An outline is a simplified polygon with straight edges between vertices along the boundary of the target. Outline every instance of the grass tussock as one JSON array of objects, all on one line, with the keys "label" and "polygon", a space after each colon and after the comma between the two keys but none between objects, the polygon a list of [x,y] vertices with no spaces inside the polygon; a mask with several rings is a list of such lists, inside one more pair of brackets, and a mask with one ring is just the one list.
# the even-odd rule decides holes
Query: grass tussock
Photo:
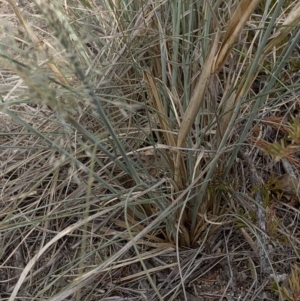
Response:
[{"label": "grass tussock", "polygon": [[263,294],[274,300],[296,300],[299,296],[299,222],[299,71],[300,5],[295,1],[108,1],[87,0],[61,1],[29,1],[18,6],[11,0],[0,4],[5,16],[0,22],[1,102],[1,143],[0,292],[2,300],[198,300],[202,297],[219,300],[235,293],[245,300],[254,300]]}]

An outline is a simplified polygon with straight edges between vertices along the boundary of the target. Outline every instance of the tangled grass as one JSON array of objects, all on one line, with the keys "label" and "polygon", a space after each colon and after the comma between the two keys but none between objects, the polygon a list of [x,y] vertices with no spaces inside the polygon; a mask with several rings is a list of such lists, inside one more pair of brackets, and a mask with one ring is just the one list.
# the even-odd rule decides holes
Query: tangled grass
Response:
[{"label": "tangled grass", "polygon": [[253,300],[264,294],[273,300],[299,300],[299,194],[298,183],[299,155],[299,27],[300,5],[295,1],[134,1],[120,0],[28,1],[23,8],[8,0],[9,5],[0,3],[6,12],[1,23],[1,125],[1,265],[0,290],[2,300],[221,300],[227,296]]}]

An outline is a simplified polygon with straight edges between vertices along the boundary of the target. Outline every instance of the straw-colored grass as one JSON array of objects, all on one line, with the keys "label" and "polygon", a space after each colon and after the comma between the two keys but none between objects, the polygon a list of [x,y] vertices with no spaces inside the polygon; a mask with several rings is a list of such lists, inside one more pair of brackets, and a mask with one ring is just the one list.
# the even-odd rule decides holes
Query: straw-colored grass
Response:
[{"label": "straw-colored grass", "polygon": [[273,300],[299,300],[299,290],[299,181],[299,38],[300,4],[295,1],[136,1],[118,0],[30,1],[18,6],[11,0],[0,3],[4,13],[0,21],[1,103],[1,142],[0,299],[7,300],[219,300],[227,297],[253,301],[265,296]]}]

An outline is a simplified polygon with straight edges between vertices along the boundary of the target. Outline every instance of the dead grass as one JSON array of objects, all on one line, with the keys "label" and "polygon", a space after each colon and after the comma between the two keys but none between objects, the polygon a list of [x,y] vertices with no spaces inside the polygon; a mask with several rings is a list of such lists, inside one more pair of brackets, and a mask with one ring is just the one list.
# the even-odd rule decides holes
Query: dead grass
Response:
[{"label": "dead grass", "polygon": [[299,140],[299,4],[288,1],[230,1],[226,3],[197,2],[79,1],[56,3],[37,0],[18,7],[10,0],[0,3],[3,14],[0,54],[1,70],[1,122],[0,283],[0,300],[199,300],[299,300]]}]

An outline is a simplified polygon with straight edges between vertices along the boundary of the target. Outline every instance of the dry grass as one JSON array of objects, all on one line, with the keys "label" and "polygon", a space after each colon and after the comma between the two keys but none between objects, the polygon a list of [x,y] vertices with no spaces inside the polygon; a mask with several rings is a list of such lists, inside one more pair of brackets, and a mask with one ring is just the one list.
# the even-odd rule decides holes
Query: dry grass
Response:
[{"label": "dry grass", "polygon": [[258,300],[264,296],[272,300],[299,300],[299,142],[299,3],[290,1],[186,1],[57,1],[48,2],[37,0],[18,7],[10,0],[0,3],[4,12],[0,35],[1,89],[1,138],[0,296],[2,300],[220,300],[231,298],[243,300]]}]

